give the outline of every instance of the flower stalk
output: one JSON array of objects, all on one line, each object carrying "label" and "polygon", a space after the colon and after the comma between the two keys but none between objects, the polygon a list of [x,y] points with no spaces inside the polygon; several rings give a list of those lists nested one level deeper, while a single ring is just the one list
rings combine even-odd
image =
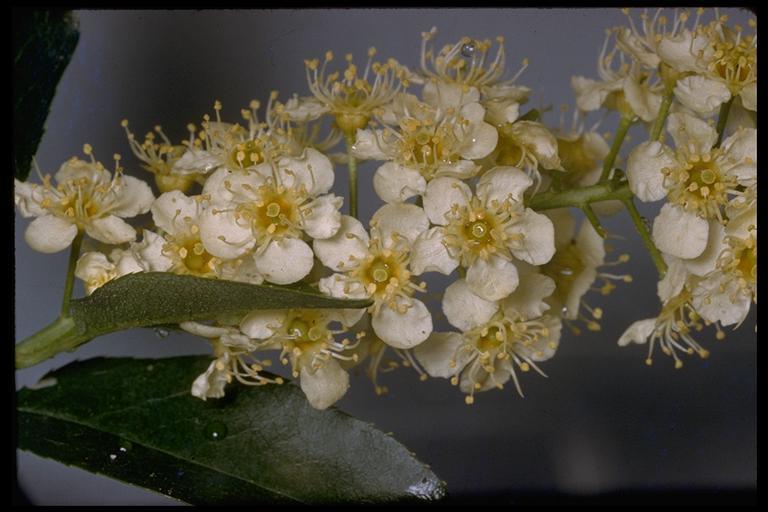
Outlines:
[{"label": "flower stalk", "polygon": [[625,116],[621,116],[619,125],[609,153],[604,161],[600,181],[606,180],[609,176],[627,133],[634,119]]},{"label": "flower stalk", "polygon": [[718,121],[716,126],[717,136],[717,140],[714,146],[716,148],[720,147],[722,142],[725,129],[730,110],[734,100],[733,96],[731,99],[723,103],[720,108],[719,112]]},{"label": "flower stalk", "polygon": [[70,303],[74,285],[74,274],[81,247],[83,236],[83,231],[80,230],[73,241],[70,251],[68,266],[61,311],[60,318],[65,318],[68,316],[69,312]]}]

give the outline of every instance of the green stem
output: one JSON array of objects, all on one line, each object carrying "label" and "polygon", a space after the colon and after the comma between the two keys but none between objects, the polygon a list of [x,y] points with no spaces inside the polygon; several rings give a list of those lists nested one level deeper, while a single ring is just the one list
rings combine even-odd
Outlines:
[{"label": "green stem", "polygon": [[599,219],[594,211],[591,206],[588,204],[584,206],[583,205],[582,210],[586,217],[592,225],[595,230],[601,238],[606,238],[607,234],[605,230],[601,225]]},{"label": "green stem", "polygon": [[620,150],[628,130],[632,123],[632,119],[627,117],[622,116],[612,145],[609,153],[604,162],[601,176],[599,181],[605,181],[608,177]]},{"label": "green stem", "polygon": [[644,221],[636,207],[633,199],[630,197],[622,199],[622,202],[628,211],[633,222],[661,277],[666,273],[667,267],[658,249],[653,242],[649,231]]},{"label": "green stem", "polygon": [[728,101],[722,104],[720,108],[716,129],[717,133],[717,139],[716,143],[714,147],[718,147],[721,145],[730,110],[734,99],[732,96]]},{"label": "green stem", "polygon": [[79,256],[83,235],[83,231],[78,231],[78,233],[74,239],[71,247],[64,292],[60,316],[63,318],[68,316],[69,311],[69,306],[74,285],[74,274],[77,261]]},{"label": "green stem", "polygon": [[349,193],[350,206],[349,211],[352,217],[358,218],[358,203],[357,199],[358,185],[357,162],[352,152],[352,146],[354,145],[355,139],[354,135],[345,137],[347,150],[348,161]]},{"label": "green stem", "polygon": [[600,183],[590,186],[583,187],[557,192],[547,192],[535,195],[527,204],[527,206],[538,211],[566,207],[573,207],[582,208],[592,203],[616,199],[621,200],[632,197],[632,193],[630,190],[627,182],[619,182],[614,180]]},{"label": "green stem", "polygon": [[27,368],[56,355],[61,352],[73,349],[87,340],[82,335],[74,319],[70,317],[59,317],[51,324],[17,344],[15,348],[15,355],[16,369]]},{"label": "green stem", "polygon": [[673,88],[667,88],[662,98],[662,102],[660,108],[659,113],[656,119],[649,137],[649,141],[656,141],[660,139],[665,122],[668,116],[669,112],[674,96],[674,92]]}]

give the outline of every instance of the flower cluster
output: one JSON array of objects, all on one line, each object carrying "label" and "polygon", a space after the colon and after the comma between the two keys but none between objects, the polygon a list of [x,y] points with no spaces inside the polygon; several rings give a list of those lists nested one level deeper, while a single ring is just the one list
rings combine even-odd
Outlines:
[{"label": "flower cluster", "polygon": [[[114,279],[133,272],[166,272],[258,284],[307,285],[330,297],[371,300],[367,309],[257,311],[213,323],[183,322],[180,328],[210,341],[216,359],[192,384],[192,394],[202,399],[221,397],[232,380],[251,385],[281,384],[284,379],[265,372],[271,351],[298,381],[312,407],[323,409],[338,401],[349,389],[349,369],[364,362],[379,394],[387,389],[378,383],[378,374],[399,366],[413,367],[422,377],[443,377],[459,387],[470,405],[478,392],[503,387],[510,379],[522,396],[521,374],[532,370],[543,375],[543,363],[555,356],[565,326],[572,332],[599,331],[603,310],[584,299],[590,290],[606,295],[632,276],[608,271],[630,259],[625,253],[611,260],[597,213],[608,215],[627,205],[635,214],[633,196],[643,201],[666,200],[651,229],[637,221],[664,278],[659,282],[660,316],[633,323],[618,344],[650,342],[648,364],[656,342],[682,366],[678,352],[709,354],[691,336],[703,327],[741,324],[756,299],[756,129],[725,123],[730,108],[756,111],[756,39],[719,17],[705,24],[700,11],[691,29],[687,12],[677,14],[672,24],[661,14],[609,30],[598,64],[599,80],[573,77],[577,108],[570,129],[545,127],[540,109],[524,109],[532,90],[516,83],[528,61],[515,73],[507,73],[504,39],[482,40],[466,37],[437,49],[437,30],[423,32],[419,66],[413,71],[393,59],[375,63],[373,47],[361,72],[348,54],[344,70],[333,71],[333,53],[305,62],[310,97],[295,95],[283,103],[272,93],[260,121],[261,103],[253,100],[237,122],[223,121],[220,101],[198,126],[189,124],[189,139],[174,145],[159,126],[140,143],[123,120],[131,151],[156,178],[157,198],[146,183],[123,174],[118,155],[114,177],[84,148],[91,162],[73,158],[57,172],[55,188],[47,176],[39,186],[16,181],[16,204],[23,217],[35,216],[25,235],[31,247],[42,252],[59,252],[84,235],[113,247],[81,253],[74,270],[89,294]],[[373,188],[383,203],[367,223],[356,217],[357,162],[374,160]],[[622,127],[611,143],[584,123],[589,111],[617,110]],[[624,173],[615,166],[627,127],[638,121],[648,124],[650,136],[629,151]],[[337,165],[346,163],[350,172],[349,216],[341,212],[345,199],[332,193]],[[152,220],[137,242],[137,232],[122,219],[149,212]],[[434,273],[449,277],[442,291],[426,284]],[[586,214],[580,226],[569,205]],[[347,154],[331,153],[343,138]],[[321,136],[326,116],[333,122],[329,132]],[[717,128],[709,116],[720,110]]]}]

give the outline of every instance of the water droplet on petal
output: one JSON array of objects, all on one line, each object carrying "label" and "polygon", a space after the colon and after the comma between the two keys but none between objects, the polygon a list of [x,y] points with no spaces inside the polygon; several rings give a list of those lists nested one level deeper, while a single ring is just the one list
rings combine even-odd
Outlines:
[{"label": "water droplet on petal", "polygon": [[223,439],[227,435],[228,431],[227,426],[223,422],[217,421],[213,421],[205,426],[204,433],[205,437],[211,440],[218,441]]},{"label": "water droplet on petal", "polygon": [[110,454],[109,457],[111,461],[115,461],[117,459],[117,455],[115,454]]},{"label": "water droplet on petal", "polygon": [[567,307],[564,306],[561,311],[561,313],[563,316],[567,316],[569,311]]},{"label": "water droplet on petal", "polygon": [[476,50],[476,46],[474,41],[469,41],[471,42],[466,43],[462,46],[461,51],[462,56],[469,58],[473,56]]},{"label": "water droplet on petal", "polygon": [[573,275],[573,270],[569,268],[565,267],[567,268],[563,268],[560,272],[562,275],[569,276]]},{"label": "water droplet on petal", "polygon": [[156,336],[161,339],[167,337],[170,333],[167,329],[158,327],[154,329]]}]

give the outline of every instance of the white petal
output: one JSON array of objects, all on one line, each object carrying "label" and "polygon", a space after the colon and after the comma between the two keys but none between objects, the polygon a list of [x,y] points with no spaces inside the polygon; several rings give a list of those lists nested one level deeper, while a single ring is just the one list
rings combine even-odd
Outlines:
[{"label": "white petal", "polygon": [[535,265],[541,265],[548,262],[555,253],[554,236],[554,228],[550,219],[545,215],[535,212],[527,207],[521,219],[508,229],[513,233],[522,233],[524,237],[521,241],[509,245],[510,250],[514,256],[528,263]]},{"label": "white petal", "polygon": [[569,208],[559,208],[542,212],[549,217],[553,225],[554,230],[555,246],[558,250],[571,244],[574,238],[575,232],[575,220]]},{"label": "white petal", "polygon": [[458,108],[466,104],[479,101],[479,92],[476,87],[471,87],[466,91],[463,84],[451,83],[434,80],[429,80],[424,86],[422,93],[423,100],[427,103],[435,107],[447,108],[452,107]]},{"label": "white petal", "polygon": [[727,279],[724,275],[715,275],[710,278],[702,280],[693,292],[692,304],[704,320],[711,322],[719,322],[724,326],[732,325],[741,323],[749,312],[751,305],[751,298],[749,294],[741,293],[738,281],[733,279]]},{"label": "white petal", "polygon": [[166,243],[163,237],[149,230],[142,231],[143,237],[142,241],[131,244],[131,251],[135,256],[145,271],[158,271],[163,272],[168,270],[172,265],[172,260],[163,254],[163,249]]},{"label": "white petal", "polygon": [[471,291],[465,279],[459,279],[446,288],[442,302],[442,308],[450,324],[462,331],[468,331],[488,322],[498,309],[498,305],[494,302],[488,301],[479,297]]},{"label": "white petal", "polygon": [[707,244],[709,229],[709,223],[704,219],[693,213],[686,212],[681,208],[667,203],[662,208],[653,225],[653,240],[659,250],[680,258],[689,259],[695,258],[702,254]]},{"label": "white petal", "polygon": [[485,204],[489,204],[494,201],[501,203],[509,199],[514,202],[518,202],[522,201],[524,192],[532,185],[533,181],[528,175],[521,170],[514,167],[495,167],[483,175],[478,182],[476,189],[476,195]]},{"label": "white petal", "polygon": [[638,344],[642,344],[646,343],[656,326],[656,317],[648,319],[637,321],[630,325],[628,329],[621,336],[618,341],[618,346],[626,346],[633,342]]},{"label": "white petal", "polygon": [[454,204],[463,207],[467,205],[472,196],[470,188],[463,181],[450,177],[438,177],[429,182],[423,201],[425,211],[430,221],[434,224],[443,226],[449,224],[445,216],[451,209]]},{"label": "white petal", "polygon": [[517,313],[527,319],[532,319],[540,317],[550,307],[544,302],[544,298],[549,297],[555,290],[555,282],[550,278],[542,274],[536,273],[521,273],[519,278],[520,282],[518,286],[509,296],[502,300],[500,305],[506,316],[515,318]]},{"label": "white petal", "polygon": [[470,124],[469,128],[464,135],[463,143],[458,151],[459,155],[464,159],[471,160],[475,160],[483,158],[487,156],[496,148],[498,141],[498,131],[491,125],[484,122],[480,122],[475,124]]},{"label": "white petal", "polygon": [[704,251],[698,257],[684,261],[687,271],[698,276],[703,276],[715,269],[716,263],[718,258],[722,252],[727,247],[725,241],[725,228],[717,221],[714,220],[709,222],[709,232],[707,245]]},{"label": "white petal", "polygon": [[656,141],[647,141],[640,144],[632,150],[627,161],[627,176],[631,190],[641,201],[648,202],[663,199],[668,193],[664,187],[664,176],[662,172],[663,168],[673,168],[676,164],[673,152],[666,146]]},{"label": "white petal", "polygon": [[697,55],[703,44],[708,44],[704,37],[693,37],[693,33],[689,30],[685,29],[674,37],[663,37],[657,46],[657,54],[662,61],[679,71],[697,71]]},{"label": "white petal", "polygon": [[561,164],[558,152],[557,138],[541,123],[530,121],[518,121],[511,126],[511,132],[513,137],[518,141],[524,145],[526,149],[532,152],[542,167],[546,169],[561,169]]},{"label": "white petal", "polygon": [[439,272],[443,274],[448,275],[455,270],[459,263],[457,259],[452,258],[443,242],[445,233],[445,229],[441,227],[433,227],[419,235],[413,244],[411,252],[410,268],[414,275],[420,275],[425,272]]},{"label": "white petal", "polygon": [[378,209],[373,215],[370,222],[371,226],[377,227],[381,238],[385,246],[392,242],[392,236],[399,235],[405,238],[412,244],[418,236],[429,228],[429,220],[426,214],[422,208],[413,204],[403,203],[397,204],[387,204]]},{"label": "white petal", "polygon": [[73,157],[62,164],[55,175],[56,181],[61,184],[67,181],[85,179],[92,183],[97,185],[101,184],[108,185],[112,178],[111,174],[104,168],[92,163]]},{"label": "white petal", "polygon": [[296,93],[285,103],[283,112],[286,114],[289,120],[300,123],[304,123],[317,119],[328,111],[328,107],[322,102],[313,96],[307,97],[299,97]]},{"label": "white petal", "polygon": [[576,239],[576,243],[582,260],[587,266],[596,267],[600,266],[604,263],[606,251],[605,250],[604,241],[595,230],[590,222],[584,220],[578,233]]},{"label": "white petal", "polygon": [[571,84],[576,96],[577,108],[582,111],[592,111],[600,109],[607,97],[611,92],[620,90],[623,85],[621,80],[610,82],[599,82],[580,76],[573,76],[571,80]]},{"label": "white petal", "polygon": [[616,32],[616,39],[617,45],[626,53],[631,55],[646,68],[653,69],[657,67],[660,61],[659,57],[652,51],[648,51],[643,43],[633,32],[629,27],[621,27]]},{"label": "white petal", "polygon": [[[461,334],[453,332],[433,332],[428,339],[414,348],[413,354],[426,372],[433,377],[448,378],[460,372],[466,362],[468,351],[457,351],[464,343],[464,338]],[[452,361],[456,364],[451,365]]]},{"label": "white petal", "polygon": [[496,301],[506,297],[516,289],[519,282],[518,271],[514,264],[508,260],[500,257],[491,257],[486,260],[479,257],[469,268],[466,275],[466,281],[471,291],[483,299],[490,301]]},{"label": "white petal", "polygon": [[661,96],[657,93],[652,92],[648,85],[638,81],[637,77],[630,76],[625,79],[624,91],[626,100],[633,112],[645,122],[650,122],[657,118],[661,104]]},{"label": "white petal", "polygon": [[330,359],[317,369],[313,369],[303,366],[300,373],[300,381],[301,389],[305,394],[309,403],[313,408],[321,410],[326,409],[338,401],[346,392],[349,387],[349,375],[334,359]]},{"label": "white petal", "polygon": [[287,238],[279,241],[273,239],[265,249],[256,252],[254,259],[257,269],[267,281],[282,285],[294,283],[299,281],[308,275],[313,265],[313,251],[307,243],[299,239]]},{"label": "white petal", "polygon": [[237,258],[247,252],[255,245],[255,241],[250,224],[242,226],[236,222],[234,212],[218,210],[214,207],[204,210],[200,218],[200,238],[207,252],[224,260]]},{"label": "white petal", "polygon": [[668,258],[667,262],[668,266],[667,271],[662,279],[658,282],[657,289],[657,293],[662,303],[666,303],[681,292],[688,276],[688,272],[684,263],[678,258]]},{"label": "white petal", "polygon": [[432,317],[424,303],[417,299],[409,299],[402,297],[396,297],[396,303],[398,308],[406,306],[405,312],[401,312],[386,305],[382,306],[372,317],[371,326],[378,337],[387,344],[397,349],[409,349],[423,342],[431,333],[433,329]]},{"label": "white petal", "polygon": [[426,182],[420,172],[416,169],[400,165],[394,162],[387,162],[378,168],[373,177],[373,187],[379,197],[384,201],[390,203],[401,203],[416,195],[422,195],[426,189]]},{"label": "white petal", "polygon": [[230,332],[230,328],[215,326],[211,326],[197,322],[187,321],[179,324],[179,327],[183,330],[191,334],[208,339],[217,339]]},{"label": "white petal", "polygon": [[[234,171],[223,167],[219,169],[207,178],[203,190],[203,194],[209,196],[212,204],[220,207],[229,208],[236,204],[255,200],[254,191],[264,184],[265,176],[258,172],[258,167],[264,166],[258,166],[252,170],[245,171],[239,170]],[[265,164],[268,172],[267,176],[271,176],[271,168],[269,164]]]},{"label": "white petal", "polygon": [[708,152],[717,140],[717,134],[714,128],[703,120],[686,113],[683,111],[678,112],[673,112],[668,119],[667,130],[673,138],[677,149],[686,148],[693,152],[701,154]]},{"label": "white petal", "polygon": [[115,265],[107,259],[105,254],[98,252],[86,252],[78,259],[75,270],[75,276],[85,283],[86,293],[90,294],[101,284],[107,281],[115,275]]},{"label": "white petal", "polygon": [[157,227],[172,235],[181,235],[189,233],[192,225],[197,223],[202,209],[199,202],[192,198],[177,190],[163,193],[155,200],[151,207],[153,221]]},{"label": "white petal", "polygon": [[459,160],[452,163],[444,163],[438,166],[433,179],[439,177],[449,177],[461,179],[468,179],[473,177],[478,173],[481,168],[481,166],[470,160]]},{"label": "white petal", "polygon": [[139,261],[134,253],[129,250],[122,250],[116,249],[110,254],[110,258],[115,261],[117,277],[133,273],[142,272],[147,271],[142,261]]},{"label": "white petal", "polygon": [[14,198],[15,204],[24,218],[42,216],[46,214],[46,210],[40,207],[40,203],[43,199],[42,187],[14,179]]},{"label": "white petal", "polygon": [[728,88],[724,83],[698,75],[693,75],[678,80],[675,86],[674,91],[675,97],[686,107],[702,115],[707,116],[712,114],[719,109],[722,104],[730,99],[731,94]]},{"label": "white petal", "polygon": [[189,174],[206,174],[218,167],[220,163],[219,158],[206,151],[192,148],[187,148],[183,155],[173,164],[172,172],[184,175]]},{"label": "white petal", "polygon": [[145,181],[129,176],[124,175],[120,179],[121,186],[119,190],[117,200],[111,206],[110,213],[123,218],[130,217],[145,213],[149,210],[155,198],[150,187]]},{"label": "white petal", "polygon": [[240,323],[239,327],[242,332],[250,338],[262,340],[270,338],[282,325],[285,321],[287,312],[278,310],[256,310],[247,315]]},{"label": "white petal", "polygon": [[224,388],[227,383],[227,370],[222,371],[218,369],[218,364],[228,365],[229,354],[225,353],[221,358],[213,361],[205,372],[196,378],[192,385],[191,392],[192,395],[203,400],[210,398],[220,398],[224,396]]},{"label": "white petal", "polygon": [[302,226],[307,235],[315,239],[326,239],[331,237],[337,233],[341,225],[341,214],[340,209],[343,203],[343,198],[337,196],[332,194],[327,194],[317,198],[308,205],[309,210],[309,214],[304,216]]},{"label": "white petal", "polygon": [[[337,298],[358,299],[368,298],[368,294],[363,284],[342,274],[333,274],[333,275],[320,279],[318,283],[318,287],[321,293]],[[361,308],[337,310],[341,317],[340,321],[346,326],[351,326],[357,323],[362,317],[367,310]]]},{"label": "white petal", "polygon": [[757,87],[756,81],[744,87],[741,92],[740,95],[742,102],[743,108],[756,112],[757,110]]},{"label": "white petal", "polygon": [[313,148],[307,148],[301,157],[284,157],[280,159],[278,164],[283,184],[288,187],[304,185],[310,196],[328,193],[333,185],[334,179],[333,165],[327,157]]},{"label": "white petal", "polygon": [[121,218],[114,215],[108,215],[108,216],[91,220],[85,227],[86,232],[93,238],[107,244],[116,245],[134,240],[136,236],[135,230]]},{"label": "white petal", "polygon": [[733,163],[757,163],[757,130],[749,128],[741,128],[723,141],[722,147],[724,151],[726,161]]},{"label": "white petal", "polygon": [[313,244],[314,252],[324,265],[336,271],[346,270],[357,265],[355,261],[364,258],[368,252],[369,236],[360,222],[351,216],[341,215],[341,226],[335,235],[327,239],[314,240]]},{"label": "white petal", "polygon": [[25,232],[25,239],[31,248],[39,252],[46,253],[55,253],[65,249],[71,244],[77,234],[78,230],[75,225],[63,219],[50,215],[45,215],[35,219],[30,223]]},{"label": "white petal", "polygon": [[352,149],[353,154],[358,158],[365,160],[387,160],[389,156],[383,151],[386,146],[383,140],[383,130],[373,130],[369,129],[363,130],[358,129],[356,135],[356,139]]}]

